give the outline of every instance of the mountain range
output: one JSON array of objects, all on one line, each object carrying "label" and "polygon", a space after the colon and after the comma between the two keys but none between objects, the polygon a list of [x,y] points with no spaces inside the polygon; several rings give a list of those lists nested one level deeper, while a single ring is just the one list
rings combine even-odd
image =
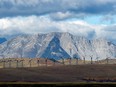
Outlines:
[{"label": "mountain range", "polygon": [[73,35],[69,33],[65,32],[50,32],[52,33],[41,34],[29,35],[27,34],[23,35],[19,35],[15,37],[0,44],[0,58],[52,58],[57,60],[63,58],[77,58],[81,59],[85,58],[87,60],[91,60],[89,59],[93,58],[93,60],[100,59],[112,58],[116,58],[116,45],[106,39],[102,38],[99,38],[90,40],[85,37],[76,35]]}]

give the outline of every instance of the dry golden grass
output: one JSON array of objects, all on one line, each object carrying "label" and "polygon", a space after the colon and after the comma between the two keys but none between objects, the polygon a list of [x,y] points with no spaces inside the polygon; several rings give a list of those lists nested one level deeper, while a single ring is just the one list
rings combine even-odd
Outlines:
[{"label": "dry golden grass", "polygon": [[[5,68],[3,67],[9,68],[24,67],[32,67],[47,66],[55,66],[60,65],[58,66],[63,65],[80,65],[87,64],[91,64],[91,61],[87,61],[87,59],[84,63],[84,60],[70,59],[72,60],[68,59],[64,59],[64,63],[63,64],[63,60],[59,60],[54,62],[53,60],[47,59],[47,63],[45,58],[32,58],[34,59],[30,58],[9,58],[11,59],[7,58],[5,59],[4,60],[5,61],[7,62],[3,62],[3,61],[3,59],[0,59],[0,68]],[[108,63],[107,60],[105,60],[93,61],[92,64],[116,64],[116,59],[109,59]]]},{"label": "dry golden grass", "polygon": [[[47,63],[45,58],[32,58],[34,59],[26,58],[9,58],[11,59],[6,58],[6,59],[1,59],[0,62],[1,60],[0,64],[0,68],[2,68],[7,67],[5,68],[10,68],[23,67],[32,67],[45,66],[51,66],[58,65],[62,65],[62,63],[56,61],[56,62],[51,61],[53,60],[47,59]],[[4,60],[5,62],[2,61]],[[9,62],[9,60],[10,60],[10,61]],[[38,60],[39,60],[39,61],[38,62]],[[3,66],[4,66],[4,67],[3,67]]]}]

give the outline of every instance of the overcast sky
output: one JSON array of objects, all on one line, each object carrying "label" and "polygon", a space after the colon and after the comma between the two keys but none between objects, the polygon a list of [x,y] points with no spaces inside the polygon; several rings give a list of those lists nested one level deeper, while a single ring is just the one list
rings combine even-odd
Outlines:
[{"label": "overcast sky", "polygon": [[88,37],[104,37],[109,39],[116,40],[116,0],[0,0],[0,36],[6,35],[10,35],[24,33],[34,34],[39,33],[53,32],[57,31],[62,32],[68,32],[77,35],[82,35]]}]

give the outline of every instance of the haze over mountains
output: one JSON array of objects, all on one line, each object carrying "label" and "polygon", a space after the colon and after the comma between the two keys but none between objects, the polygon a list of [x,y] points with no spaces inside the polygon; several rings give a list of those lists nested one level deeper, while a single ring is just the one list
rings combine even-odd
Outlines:
[{"label": "haze over mountains", "polygon": [[91,58],[91,56],[94,60],[99,59],[105,59],[109,57],[110,58],[116,58],[116,45],[107,40],[103,38],[96,39],[90,40],[82,36],[74,35],[73,35],[69,33],[56,32],[52,32],[52,33],[43,34],[29,35],[19,35],[12,39],[0,44],[0,58],[35,58],[52,58],[56,59],[65,58],[76,58],[83,59],[84,57],[88,60],[92,59]]}]

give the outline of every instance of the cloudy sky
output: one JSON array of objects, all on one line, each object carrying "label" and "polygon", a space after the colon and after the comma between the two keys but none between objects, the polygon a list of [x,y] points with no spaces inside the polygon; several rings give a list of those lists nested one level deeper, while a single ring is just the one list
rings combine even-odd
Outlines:
[{"label": "cloudy sky", "polygon": [[0,36],[11,35],[13,35],[23,33],[34,34],[38,33],[57,32],[55,31],[64,32],[68,32],[77,35],[82,35],[86,37],[96,37],[98,38],[103,37],[107,38],[111,40],[116,40],[116,0],[0,0]]}]

